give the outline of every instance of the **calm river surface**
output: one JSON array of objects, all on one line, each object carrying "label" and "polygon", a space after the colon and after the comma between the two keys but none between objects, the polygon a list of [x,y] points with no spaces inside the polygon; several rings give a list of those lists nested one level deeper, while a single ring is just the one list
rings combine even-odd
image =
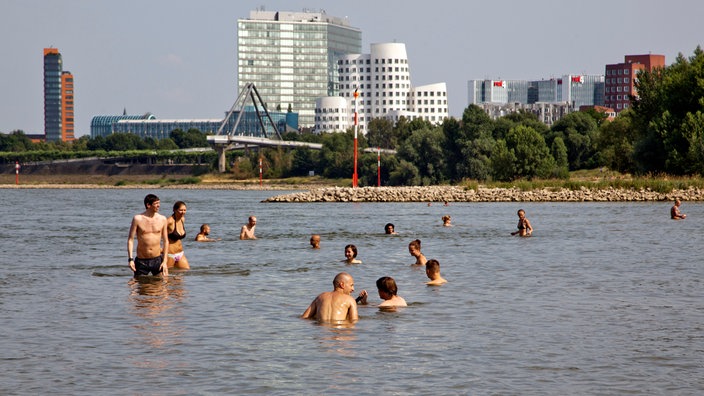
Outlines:
[{"label": "calm river surface", "polygon": [[[304,204],[260,203],[277,191],[147,190],[6,190],[0,190],[3,206],[0,221],[0,321],[0,394],[125,395],[258,394],[294,395],[381,394],[406,395],[521,395],[664,394],[695,395],[704,393],[704,262],[702,258],[704,203],[684,202],[681,208],[689,217],[683,221],[669,220],[669,203],[452,203],[447,207],[422,203]],[[167,280],[134,281],[127,265],[126,239],[131,217],[143,210],[143,197],[152,191],[162,199],[161,213],[169,216],[174,200],[187,202],[185,251],[193,270],[173,273]],[[332,289],[332,277],[343,270],[353,274],[358,292],[367,288],[372,302],[379,302],[374,280],[386,274],[395,278],[409,308],[384,313],[373,307],[360,307],[360,321],[351,328],[337,328],[298,318],[317,294]],[[419,237],[424,255],[440,260],[442,275],[450,282],[440,287],[426,287],[424,271],[409,266],[408,242]],[[250,214],[258,216],[257,241],[237,241],[239,228]],[[522,207],[536,230],[531,238],[511,237]],[[212,236],[224,238],[221,242],[197,244],[192,240],[203,222],[211,223]],[[362,265],[343,264],[345,244],[357,244]],[[322,234],[321,251],[308,248],[310,233]],[[393,222],[399,235],[383,235],[386,222]],[[440,217],[451,214],[455,227],[442,227]]]}]

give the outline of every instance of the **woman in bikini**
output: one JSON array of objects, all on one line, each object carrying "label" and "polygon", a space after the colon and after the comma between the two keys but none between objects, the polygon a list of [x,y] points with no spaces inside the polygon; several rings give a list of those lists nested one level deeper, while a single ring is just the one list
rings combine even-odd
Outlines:
[{"label": "woman in bikini", "polygon": [[519,220],[517,226],[518,230],[510,234],[513,235],[518,235],[524,237],[531,236],[533,229],[529,221],[525,216],[525,212],[523,209],[519,209],[517,213]]},{"label": "woman in bikini", "polygon": [[182,239],[186,238],[185,223],[185,216],[187,209],[186,204],[182,201],[177,201],[173,207],[173,213],[167,220],[167,228],[169,244],[167,259],[167,265],[169,268],[186,269],[190,269],[188,261],[183,250]]}]

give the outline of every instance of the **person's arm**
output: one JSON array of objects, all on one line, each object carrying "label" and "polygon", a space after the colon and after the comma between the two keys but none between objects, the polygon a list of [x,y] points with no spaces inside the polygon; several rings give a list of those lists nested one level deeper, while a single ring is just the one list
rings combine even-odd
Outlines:
[{"label": "person's arm", "polygon": [[524,224],[526,228],[526,235],[531,235],[533,231],[533,228],[530,223],[528,219],[527,218],[524,220]]},{"label": "person's arm", "polygon": [[163,241],[163,249],[161,269],[164,276],[168,276],[168,267],[167,262],[169,245],[168,232],[167,230],[168,226],[167,227],[168,222],[164,220],[164,224],[161,233],[161,238]]},{"label": "person's arm", "polygon": [[244,226],[242,226],[239,238],[240,240],[244,240],[246,237],[246,225]]},{"label": "person's arm", "polygon": [[134,244],[134,240],[136,233],[137,228],[135,218],[133,218],[129,229],[127,245],[129,265],[130,269],[134,272],[136,271],[134,260],[137,257],[132,255],[133,248]]},{"label": "person's arm", "polygon": [[[350,322],[354,322],[358,321],[358,313],[356,301],[354,301],[350,303],[350,304],[348,312],[348,319]],[[350,299],[354,300],[354,298],[350,296]]]},{"label": "person's arm", "polygon": [[314,318],[316,316],[317,308],[317,297],[309,306],[306,310],[301,316],[301,318],[308,319]]}]

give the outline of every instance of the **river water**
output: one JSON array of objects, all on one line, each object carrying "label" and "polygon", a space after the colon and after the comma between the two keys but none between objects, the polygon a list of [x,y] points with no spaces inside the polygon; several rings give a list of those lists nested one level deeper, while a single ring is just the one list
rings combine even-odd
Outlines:
[{"label": "river water", "polygon": [[[704,298],[701,221],[704,217],[704,203],[684,202],[680,209],[690,217],[682,222],[669,220],[669,203],[435,203],[260,203],[278,192],[160,189],[76,190],[0,190],[4,204],[0,218],[0,315],[3,333],[0,339],[0,394],[127,394],[161,395],[224,394],[326,395],[337,394],[449,395],[698,394],[704,393]],[[126,239],[131,217],[143,210],[142,197],[151,192],[161,196],[163,214],[169,216],[174,200],[187,202],[185,250],[193,270],[136,282],[127,265]],[[332,289],[332,277],[343,270],[354,276],[357,292],[367,288],[372,302],[379,302],[374,280],[386,275],[394,277],[409,307],[385,313],[374,307],[360,307],[360,321],[352,327],[327,326],[298,317],[318,293]],[[409,266],[408,242],[421,238],[423,254],[440,261],[442,274],[449,282],[441,287],[427,287],[424,271]],[[257,241],[237,241],[239,228],[250,214],[258,216]],[[511,237],[522,207],[536,230],[531,238]],[[201,223],[210,222],[216,243],[194,243],[192,239]],[[343,264],[345,244],[356,244],[362,264],[351,266]],[[322,234],[321,251],[308,248],[310,233]],[[382,234],[385,222],[395,223],[398,236]],[[443,214],[452,215],[454,227],[441,227]]]}]

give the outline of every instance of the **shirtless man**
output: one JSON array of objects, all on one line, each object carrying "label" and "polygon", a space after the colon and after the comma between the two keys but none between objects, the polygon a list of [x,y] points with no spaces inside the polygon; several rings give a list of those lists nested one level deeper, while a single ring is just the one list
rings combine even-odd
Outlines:
[{"label": "shirtless man", "polygon": [[[135,277],[142,275],[148,275],[150,272],[155,275],[161,273],[166,276],[168,275],[167,259],[164,253],[168,251],[169,244],[166,217],[158,213],[160,206],[160,200],[156,195],[148,194],[144,199],[144,203],[146,210],[142,213],[134,216],[132,220],[129,232],[127,245],[128,251],[129,265]],[[135,259],[132,254],[135,235],[137,238],[137,254]]]},{"label": "shirtless man", "polygon": [[679,209],[680,204],[681,206],[681,201],[677,198],[674,203],[674,205],[671,209],[671,219],[677,220],[686,218],[686,214],[682,214]]},{"label": "shirtless man", "polygon": [[210,228],[209,224],[202,224],[200,228],[200,232],[196,235],[195,240],[195,241],[200,242],[212,242],[219,241],[222,239],[220,238],[215,239],[209,237],[210,232]]},{"label": "shirtless man", "polygon": [[345,272],[341,272],[335,276],[333,282],[334,290],[330,292],[324,292],[318,295],[302,315],[301,317],[305,319],[315,319],[321,322],[339,322],[346,321],[355,323],[358,319],[357,303],[351,295],[354,290],[354,281],[351,275]]},{"label": "shirtless man", "polygon": [[250,216],[248,219],[248,223],[242,226],[239,238],[240,240],[257,239],[255,235],[255,229],[257,221],[256,216]]},{"label": "shirtless man", "polygon": [[432,286],[441,285],[448,282],[440,274],[440,265],[437,259],[431,259],[426,262],[426,274],[430,281],[426,282],[427,285]]}]

